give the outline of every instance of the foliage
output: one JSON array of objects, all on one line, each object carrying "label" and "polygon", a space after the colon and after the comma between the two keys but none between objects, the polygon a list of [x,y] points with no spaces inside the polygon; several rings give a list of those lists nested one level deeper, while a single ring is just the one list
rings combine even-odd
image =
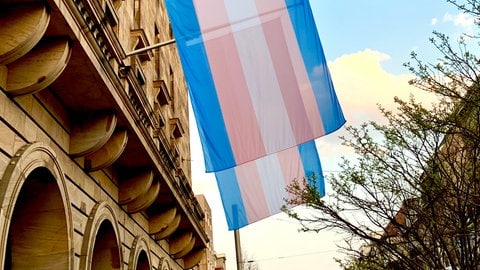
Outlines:
[{"label": "foliage", "polygon": [[[408,100],[394,99],[399,108],[395,113],[379,107],[388,124],[369,122],[359,127],[347,127],[348,136],[342,137],[343,144],[354,149],[357,158],[354,162],[343,158],[340,173],[328,177],[332,190],[326,198],[322,198],[315,188],[315,176],[295,181],[287,190],[295,197],[286,202],[290,205],[304,205],[313,210],[307,213],[289,210],[286,206],[283,210],[300,222],[304,231],[336,230],[347,235],[343,248],[349,256],[348,261],[339,263],[345,269],[446,269],[478,269],[480,264],[480,109],[479,58],[468,48],[478,40],[477,36],[465,36],[453,42],[444,34],[435,32],[431,42],[441,55],[438,63],[425,63],[413,52],[411,62],[404,64],[416,78],[409,83],[438,97],[438,102],[426,106],[412,97]],[[480,1],[472,0],[463,2],[448,0],[462,11],[480,19]]]}]

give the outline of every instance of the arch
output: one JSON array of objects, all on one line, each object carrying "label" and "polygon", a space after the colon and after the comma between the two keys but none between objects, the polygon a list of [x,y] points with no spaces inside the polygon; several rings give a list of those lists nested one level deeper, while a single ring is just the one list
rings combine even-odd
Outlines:
[{"label": "arch", "polygon": [[134,270],[150,270],[150,265],[147,253],[144,250],[140,251]]},{"label": "arch", "polygon": [[80,269],[121,269],[123,260],[122,257],[121,247],[122,247],[119,235],[118,223],[115,217],[113,209],[105,202],[100,202],[94,206],[89,217],[84,236],[80,261]]},{"label": "arch", "polygon": [[34,264],[36,269],[73,269],[73,236],[72,215],[64,176],[53,150],[45,144],[37,142],[25,145],[18,150],[7,166],[0,182],[0,252],[0,269],[7,269],[13,267],[17,269],[31,269]]},{"label": "arch", "polygon": [[159,262],[158,269],[159,270],[171,270],[170,264],[169,264],[168,260],[163,257],[161,257]]},{"label": "arch", "polygon": [[150,250],[147,243],[146,239],[142,236],[137,236],[134,241],[130,253],[129,263],[128,270],[150,270],[151,268]]}]

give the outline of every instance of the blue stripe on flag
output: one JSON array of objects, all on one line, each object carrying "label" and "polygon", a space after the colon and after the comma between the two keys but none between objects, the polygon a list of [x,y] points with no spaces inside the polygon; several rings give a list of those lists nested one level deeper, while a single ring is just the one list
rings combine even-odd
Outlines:
[{"label": "blue stripe on flag", "polygon": [[[188,81],[203,82],[195,87],[196,94],[190,93],[190,97],[197,124],[198,129],[205,161],[206,172],[214,171],[214,167],[221,168],[227,168],[236,163],[227,133],[217,94],[201,34],[199,25],[194,6],[193,1],[166,0],[167,9],[175,36],[180,58],[186,78],[192,78]],[[211,151],[213,149],[222,149],[221,153]],[[210,148],[210,152],[207,148],[211,145],[218,145]],[[189,92],[193,88],[189,85]],[[196,33],[193,37],[191,33]],[[208,132],[209,136],[205,136]]]},{"label": "blue stripe on flag", "polygon": [[315,142],[311,141],[302,144],[298,146],[298,148],[303,165],[305,173],[307,179],[313,175],[316,179],[316,185],[317,190],[321,196],[325,196],[325,187],[323,174],[320,160],[317,152]]},{"label": "blue stripe on flag", "polygon": [[[337,99],[329,71],[327,65],[322,46],[317,30],[313,15],[308,0],[285,0],[298,43],[307,71],[311,83],[313,88],[322,118],[325,134],[331,133],[341,127],[346,122]],[[324,89],[327,85],[328,89]]]},{"label": "blue stripe on flag", "polygon": [[217,184],[220,191],[223,206],[226,217],[229,230],[237,229],[245,226],[249,224],[244,205],[236,174],[235,169],[232,168],[214,173],[216,174]]}]

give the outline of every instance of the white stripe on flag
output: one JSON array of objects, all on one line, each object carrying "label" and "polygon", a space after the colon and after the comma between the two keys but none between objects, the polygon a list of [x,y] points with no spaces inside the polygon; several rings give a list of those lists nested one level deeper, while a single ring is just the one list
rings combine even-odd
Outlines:
[{"label": "white stripe on flag", "polygon": [[[267,153],[273,153],[278,151],[278,140],[271,138],[277,138],[282,135],[282,144],[296,145],[296,141],[289,121],[289,117],[287,112],[278,82],[268,46],[254,1],[250,0],[241,1],[233,0],[226,0],[225,3],[230,22],[233,23],[232,28],[243,69],[259,126]],[[252,18],[248,20],[243,20],[246,18]]]},{"label": "white stripe on flag", "polygon": [[279,212],[281,206],[285,203],[283,198],[288,198],[288,195],[285,189],[286,188],[284,176],[282,172],[282,168],[278,158],[277,154],[272,154],[256,161],[258,171],[263,188],[265,196],[266,201],[271,215]]}]

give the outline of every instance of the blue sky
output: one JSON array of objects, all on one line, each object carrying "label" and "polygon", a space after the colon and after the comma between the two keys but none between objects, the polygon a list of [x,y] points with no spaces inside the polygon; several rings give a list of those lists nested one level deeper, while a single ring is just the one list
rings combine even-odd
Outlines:
[{"label": "blue sky", "polygon": [[[350,1],[342,0],[318,0],[310,1],[327,59],[333,60],[345,54],[357,52],[366,48],[377,50],[390,55],[391,59],[383,64],[388,71],[399,73],[406,71],[401,65],[409,59],[409,54],[413,49],[430,57],[434,57],[428,38],[432,36],[432,30],[438,30],[448,32],[462,31],[451,21],[443,19],[447,13],[453,16],[459,13],[456,8],[442,0],[406,0],[402,1],[382,0],[354,0]],[[433,26],[432,19],[437,18],[437,23]]]},{"label": "blue sky", "polygon": [[[383,121],[377,109],[379,103],[388,108],[394,108],[393,97],[398,96],[406,98],[412,93],[420,99],[428,101],[430,97],[418,92],[406,82],[412,78],[402,64],[410,60],[410,51],[415,50],[421,58],[433,63],[439,55],[429,41],[434,29],[447,34],[454,39],[461,33],[473,31],[472,19],[459,13],[457,9],[444,1],[424,0],[311,0],[311,4],[334,84],[347,121],[347,125],[358,125],[366,121]],[[342,257],[335,245],[341,243],[342,236],[332,232],[308,233],[298,233],[299,225],[292,220],[280,214],[240,229],[242,248],[247,259],[256,261],[260,270],[285,270],[295,269],[310,270],[339,269],[333,258]],[[195,193],[204,193],[213,212],[214,248],[219,253],[226,253],[228,270],[236,269],[233,232],[227,231],[226,222],[213,175],[204,173],[203,159],[194,121],[191,121],[193,186]],[[341,156],[351,156],[350,150],[341,146],[338,136],[345,134],[343,129],[316,140],[325,174],[337,171]]]}]

